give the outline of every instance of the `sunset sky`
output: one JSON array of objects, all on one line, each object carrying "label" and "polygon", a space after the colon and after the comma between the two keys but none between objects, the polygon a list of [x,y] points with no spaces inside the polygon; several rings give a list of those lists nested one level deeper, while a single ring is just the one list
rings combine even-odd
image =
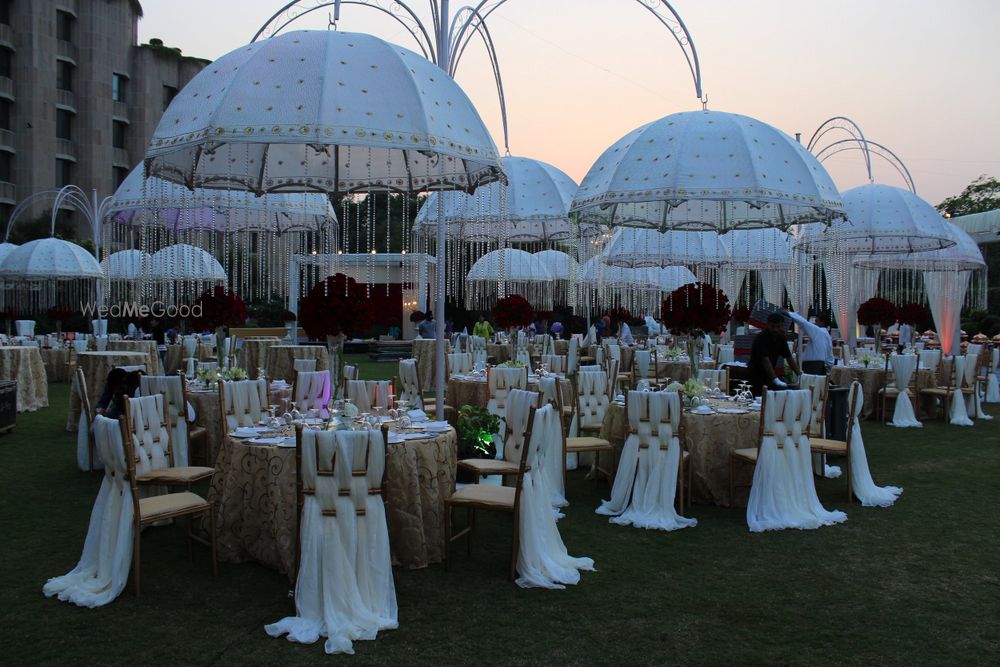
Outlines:
[{"label": "sunset sky", "polygon": [[[888,146],[907,163],[921,196],[935,205],[982,173],[1000,176],[1000,71],[1000,42],[994,34],[1000,23],[1000,1],[956,0],[946,3],[917,0],[677,0],[673,2],[695,39],[710,109],[752,115],[806,141],[817,127],[830,116],[845,115],[855,120],[870,138]],[[506,89],[512,153],[551,162],[579,181],[606,147],[635,127],[671,113],[700,108],[683,55],[671,36],[636,0],[511,0],[488,19],[498,51]],[[159,38],[189,55],[213,59],[246,43],[284,0],[145,0],[139,39]],[[502,150],[502,135],[495,89],[483,47],[471,45],[459,67],[458,81],[473,100]],[[344,6],[339,30],[372,33],[417,51],[416,43],[391,19],[357,6]],[[842,190],[867,181],[860,153],[846,153],[824,163]],[[288,28],[325,28],[326,13],[316,12]],[[896,185],[903,184],[890,167],[876,162],[875,180]],[[429,26],[430,13],[424,0],[410,2]]]}]

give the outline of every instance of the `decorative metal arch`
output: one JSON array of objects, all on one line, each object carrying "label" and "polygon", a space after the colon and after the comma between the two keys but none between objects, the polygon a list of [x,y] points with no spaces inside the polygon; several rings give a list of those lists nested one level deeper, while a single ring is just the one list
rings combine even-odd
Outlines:
[{"label": "decorative metal arch", "polygon": [[[861,151],[864,159],[869,182],[874,182],[871,157],[873,154],[883,159],[896,169],[911,192],[916,193],[915,183],[908,169],[901,159],[892,150],[881,144],[866,138],[859,125],[847,116],[835,116],[823,122],[814,133],[807,145],[807,149],[815,154],[820,163],[841,152],[856,150]],[[818,149],[824,136],[837,130],[846,132],[850,136],[846,139],[841,139],[825,145]]]},{"label": "decorative metal arch", "polygon": [[[461,58],[469,44],[477,34],[481,37],[490,60],[497,89],[503,129],[505,151],[509,154],[509,138],[505,96],[497,52],[486,22],[489,15],[509,0],[480,0],[477,4],[461,6],[452,16],[449,8],[450,0],[429,0],[432,22],[430,31],[413,9],[403,0],[292,0],[284,5],[263,24],[251,41],[272,37],[296,20],[315,11],[332,7],[331,25],[336,26],[342,5],[357,5],[376,10],[393,18],[409,33],[427,59],[433,62],[454,78]],[[694,83],[696,96],[705,107],[708,99],[703,93],[699,59],[691,34],[678,13],[667,0],[634,0],[653,15],[671,34],[681,49],[689,68]]]}]

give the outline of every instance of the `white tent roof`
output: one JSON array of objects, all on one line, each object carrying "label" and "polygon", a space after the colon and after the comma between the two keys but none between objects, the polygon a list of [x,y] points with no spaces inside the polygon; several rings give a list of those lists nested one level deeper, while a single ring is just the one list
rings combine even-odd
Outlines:
[{"label": "white tent roof", "polygon": [[162,249],[150,256],[148,262],[148,277],[153,280],[173,280],[223,282],[227,280],[227,276],[221,264],[210,254],[204,250],[185,244],[177,244]]},{"label": "white tent roof", "polygon": [[965,231],[978,243],[1000,242],[1000,208],[989,211],[954,217],[950,221]]},{"label": "white tent roof", "polygon": [[679,264],[720,265],[725,263],[728,258],[726,249],[715,231],[693,231],[671,230],[663,233],[652,229],[618,228],[602,252],[606,264],[631,268],[644,267],[658,267]]},{"label": "white tent roof", "polygon": [[0,264],[0,277],[8,279],[17,279],[37,281],[78,279],[83,278],[100,278],[102,274],[100,265],[90,252],[75,243],[55,238],[46,238],[28,242],[10,251]]},{"label": "white tent roof", "polygon": [[467,281],[499,281],[501,274],[501,269],[505,281],[526,283],[527,282],[551,282],[555,279],[543,262],[534,255],[525,251],[508,248],[487,253],[475,262],[467,275]]},{"label": "white tent roof", "polygon": [[809,222],[828,221],[843,211],[841,197],[829,175],[815,157],[791,137],[762,121],[736,114],[705,110],[672,114],[634,130],[608,148],[592,166],[574,198],[571,210],[613,225],[720,231],[739,228],[782,227]]},{"label": "white tent roof", "polygon": [[137,249],[118,251],[108,256],[100,263],[103,274],[106,279],[119,280],[135,280],[141,277],[144,263],[149,260],[149,255]]}]

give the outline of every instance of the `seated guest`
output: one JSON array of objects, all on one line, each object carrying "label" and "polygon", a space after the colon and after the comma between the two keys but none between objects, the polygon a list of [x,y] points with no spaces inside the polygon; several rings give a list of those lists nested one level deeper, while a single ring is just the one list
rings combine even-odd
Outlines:
[{"label": "seated guest", "polygon": [[129,372],[121,368],[113,368],[108,375],[101,396],[96,405],[96,413],[111,419],[119,419],[124,413],[124,405],[128,397],[134,396],[140,384],[141,371]]},{"label": "seated guest", "polygon": [[770,390],[783,389],[788,385],[779,378],[775,369],[779,357],[783,358],[797,376],[800,372],[798,366],[793,358],[787,342],[785,321],[781,314],[773,313],[768,316],[766,328],[758,333],[753,340],[750,360],[748,366],[749,381],[755,395],[760,395],[765,386]]}]

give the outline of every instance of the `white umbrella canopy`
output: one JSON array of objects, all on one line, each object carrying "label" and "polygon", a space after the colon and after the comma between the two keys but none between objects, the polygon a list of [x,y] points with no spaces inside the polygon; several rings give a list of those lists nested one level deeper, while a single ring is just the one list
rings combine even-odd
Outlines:
[{"label": "white umbrella canopy", "polygon": [[439,189],[474,190],[477,186],[502,178],[496,146],[468,97],[448,75],[417,53],[366,34],[324,30],[289,32],[236,49],[208,65],[181,90],[164,113],[154,133],[146,157],[147,174],[197,187],[248,190],[258,193],[316,191],[340,193],[374,189],[408,191]]},{"label": "white umbrella canopy", "polygon": [[662,233],[653,229],[623,228],[616,229],[610,241],[602,250],[603,260],[606,264],[630,268],[649,267],[663,267],[676,264],[687,264],[703,266],[716,266],[724,264],[728,261],[728,253],[718,234],[712,231],[693,231],[671,230]]},{"label": "white umbrella canopy", "polygon": [[495,301],[498,295],[498,285],[503,282],[507,294],[519,294],[527,299],[534,307],[547,310],[552,308],[553,296],[554,278],[542,260],[525,251],[511,248],[503,248],[487,253],[475,262],[466,276],[466,302],[471,307],[482,307]]},{"label": "white umbrella canopy", "polygon": [[660,269],[660,290],[666,293],[671,292],[684,285],[696,282],[697,278],[690,270],[685,267],[679,266],[671,266]]},{"label": "white umbrella canopy", "polygon": [[104,279],[109,280],[136,280],[141,277],[145,263],[149,260],[149,255],[137,249],[130,249],[113,253],[100,262]]},{"label": "white umbrella canopy", "polygon": [[796,246],[808,252],[855,255],[859,254],[910,253],[936,250],[954,245],[955,241],[950,236],[947,222],[934,207],[912,192],[898,187],[873,183],[862,185],[842,193],[847,219],[840,219],[825,229],[810,225],[799,230]]},{"label": "white umbrella canopy", "polygon": [[55,238],[46,238],[28,242],[12,249],[0,263],[0,280],[4,287],[4,307],[13,307],[22,315],[42,312],[50,306],[61,304],[73,308],[82,306],[84,302],[95,303],[95,290],[97,281],[102,275],[100,264],[85,248],[74,243]]},{"label": "white umbrella canopy", "polygon": [[855,265],[862,268],[891,270],[896,269],[908,269],[926,271],[951,271],[976,270],[985,268],[986,264],[979,246],[970,234],[956,225],[945,221],[945,232],[954,244],[935,251],[906,253],[890,253],[871,255],[862,255],[855,258]]},{"label": "white umbrella canopy", "polygon": [[706,110],[672,114],[636,129],[608,148],[590,169],[574,198],[570,211],[612,226],[633,226],[660,229],[713,230],[721,233],[732,229],[775,227],[786,229],[791,225],[830,221],[844,212],[840,196],[830,177],[816,158],[791,137],[764,122],[742,115]]},{"label": "white umbrella canopy", "polygon": [[793,267],[795,263],[792,250],[793,237],[786,232],[778,229],[755,229],[753,230],[734,230],[722,235],[720,238],[727,252],[729,265],[737,268],[753,270],[782,269]]},{"label": "white umbrella canopy", "polygon": [[574,276],[578,274],[579,266],[577,262],[565,252],[552,249],[537,252],[532,255],[545,267],[554,279],[565,281],[571,280]]},{"label": "white umbrella canopy", "polygon": [[3,260],[15,249],[19,247],[17,244],[8,243],[0,243],[0,264],[2,264]]},{"label": "white umbrella canopy", "polygon": [[156,281],[182,281],[223,282],[227,281],[227,275],[220,263],[209,253],[201,249],[185,244],[177,244],[160,250],[150,256],[147,263],[146,273],[149,278]]},{"label": "white umbrella canopy", "polygon": [[[414,224],[414,233],[421,235],[434,235],[439,220],[443,220],[447,226],[447,238],[468,241],[493,240],[506,240],[512,243],[545,243],[577,238],[577,226],[569,220],[569,207],[577,188],[576,183],[566,174],[551,164],[529,158],[508,156],[500,159],[508,180],[503,195],[501,183],[493,183],[479,190],[472,197],[459,192],[431,193],[417,215]],[[584,225],[580,231],[586,237],[595,235],[598,230],[594,225]],[[506,220],[506,225],[496,223]]]}]

